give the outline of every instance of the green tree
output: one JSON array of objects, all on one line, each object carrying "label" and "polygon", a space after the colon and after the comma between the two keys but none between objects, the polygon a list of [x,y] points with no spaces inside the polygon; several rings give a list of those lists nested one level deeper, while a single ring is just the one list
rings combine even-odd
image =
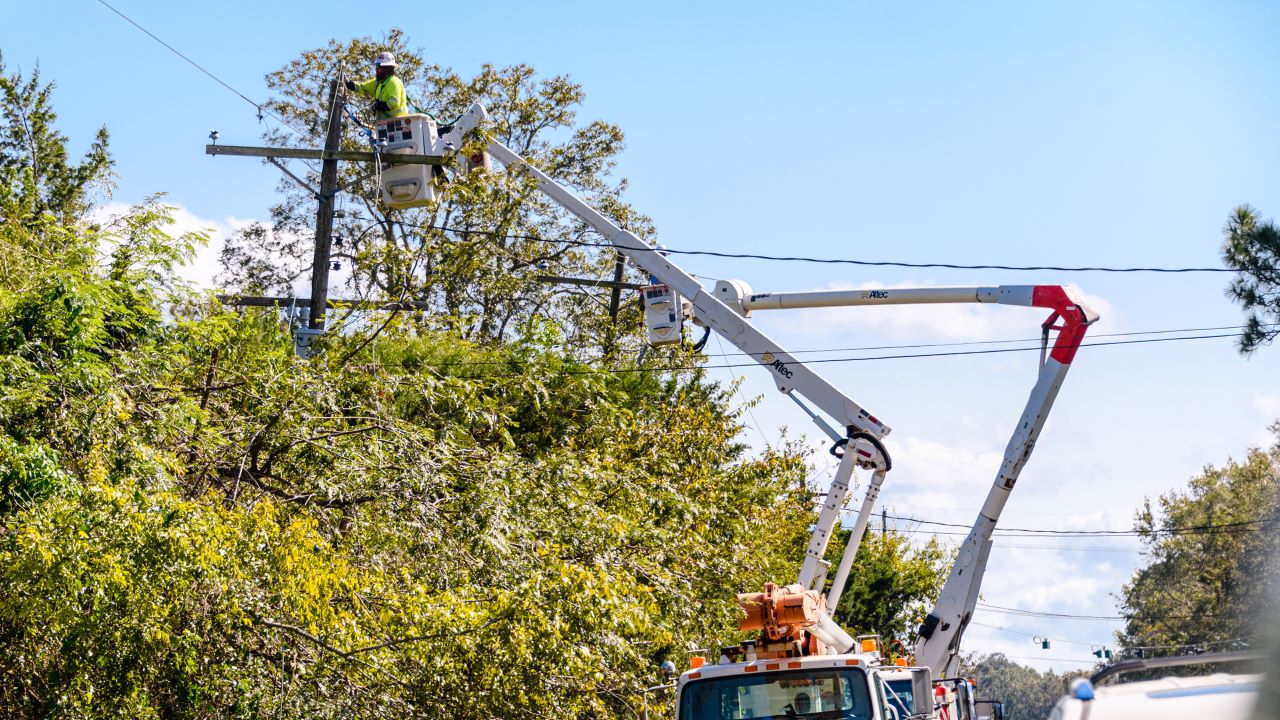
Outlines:
[{"label": "green tree", "polygon": [[[944,583],[952,555],[933,538],[919,546],[914,545],[906,535],[899,532],[873,532],[869,530],[863,540],[851,568],[849,582],[834,616],[839,623],[854,634],[879,634],[886,642],[895,640],[909,647],[921,618],[932,609]],[[849,531],[841,530],[833,537],[831,559],[836,564]]]},{"label": "green tree", "polygon": [[[1242,461],[1229,461],[1221,468],[1209,467],[1190,481],[1186,490],[1161,495],[1154,504],[1148,500],[1139,512],[1135,526],[1144,541],[1146,562],[1123,588],[1119,599],[1127,622],[1117,636],[1123,648],[1151,647],[1150,654],[1175,654],[1199,650],[1226,650],[1251,641],[1260,633],[1256,615],[1274,589],[1278,571],[1275,524],[1280,485],[1280,441],[1267,450],[1252,449]],[[1280,424],[1271,428],[1280,437]]]},{"label": "green tree", "polygon": [[[349,162],[341,169],[343,185],[350,188],[336,232],[342,243],[335,256],[352,267],[351,295],[362,298],[411,299],[432,304],[432,313],[418,319],[422,324],[454,331],[468,339],[488,341],[519,336],[522,323],[535,316],[552,318],[563,327],[570,346],[592,351],[615,347],[620,339],[630,353],[639,349],[638,333],[616,330],[636,327],[634,306],[619,327],[609,322],[600,297],[594,291],[535,282],[532,278],[549,267],[558,274],[604,277],[612,272],[615,254],[592,246],[608,244],[588,227],[537,192],[529,178],[506,172],[457,177],[440,189],[438,201],[425,208],[397,211],[381,207],[378,188],[364,166]],[[411,100],[444,123],[462,114],[471,104],[482,101],[491,116],[488,132],[569,187],[621,226],[653,241],[653,224],[621,201],[627,182],[611,177],[616,158],[623,148],[623,131],[604,121],[578,122],[577,111],[585,96],[582,87],[564,76],[541,78],[527,64],[498,68],[487,65],[470,78],[428,61],[397,28],[381,39],[333,40],[323,47],[306,51],[266,79],[277,95],[269,107],[298,130],[268,132],[267,141],[322,143],[330,82],[340,70],[362,75],[380,50],[394,51]],[[281,180],[282,202],[273,209],[272,227],[252,226],[228,243],[223,255],[224,277],[249,289],[286,289],[308,269],[314,214],[313,197],[290,181]],[[349,124],[343,143],[349,149],[368,148],[363,136]],[[362,100],[351,98],[352,110],[362,109]]]},{"label": "green tree", "polygon": [[1238,342],[1241,353],[1247,354],[1272,341],[1280,332],[1280,228],[1271,220],[1263,220],[1255,209],[1246,204],[1236,208],[1224,227],[1224,241],[1222,252],[1224,263],[1238,273],[1227,288],[1227,295],[1240,304],[1248,315],[1245,328]]},{"label": "green tree", "polygon": [[308,362],[293,357],[287,328],[272,311],[239,315],[192,298],[172,282],[173,266],[194,240],[171,238],[163,206],[142,206],[100,235],[68,227],[73,239],[111,252],[106,263],[86,261],[95,253],[70,254],[30,279],[0,288],[0,386],[6,394],[0,464],[4,495],[0,549],[0,702],[13,716],[466,717],[604,716],[628,713],[659,660],[732,636],[737,614],[734,592],[795,571],[794,539],[809,517],[797,452],[748,458],[726,392],[697,373],[602,373],[552,348],[562,344],[551,327],[509,345],[483,347],[395,322],[380,335],[333,335],[326,353]]},{"label": "green tree", "polygon": [[1065,693],[1070,680],[1085,674],[1071,672],[1060,674],[1051,671],[1041,672],[1013,661],[999,652],[987,655],[970,655],[965,657],[963,663],[963,675],[975,679],[977,699],[1000,701],[1004,703],[1007,720],[1035,720],[1048,717],[1052,708]]},{"label": "green tree", "polygon": [[77,218],[90,207],[93,191],[110,189],[112,163],[108,150],[108,135],[105,127],[101,128],[79,164],[71,163],[66,146],[67,138],[55,128],[56,115],[52,103],[53,83],[41,85],[38,67],[25,80],[20,73],[8,74],[0,55],[0,154],[0,210],[6,218],[37,217],[46,212],[64,217]]},{"label": "green tree", "polygon": [[[754,457],[743,443],[732,392],[695,369],[674,371],[656,354],[619,372],[585,358],[584,328],[602,314],[595,308],[576,319],[500,302],[484,312],[502,331],[481,331],[475,320],[441,323],[392,312],[371,326],[355,315],[307,361],[293,355],[289,323],[271,308],[236,312],[191,292],[174,275],[204,237],[173,232],[171,210],[155,197],[100,228],[86,227],[71,211],[30,215],[24,205],[5,205],[0,240],[24,252],[0,273],[0,703],[9,717],[266,718],[630,717],[658,662],[737,637],[737,592],[795,575],[813,513],[802,454],[792,443]],[[891,538],[872,542],[864,580],[874,583],[895,549]],[[490,264],[449,266],[483,298]],[[897,594],[879,600],[854,591],[867,608],[901,602],[903,583],[884,583]],[[696,366],[696,356],[677,348],[678,367]],[[886,612],[875,625],[893,628],[898,615]]]}]

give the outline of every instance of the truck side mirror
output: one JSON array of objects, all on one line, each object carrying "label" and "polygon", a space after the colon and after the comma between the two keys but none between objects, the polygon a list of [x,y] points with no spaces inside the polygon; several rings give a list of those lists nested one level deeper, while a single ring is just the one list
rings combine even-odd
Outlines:
[{"label": "truck side mirror", "polygon": [[911,668],[911,675],[913,702],[912,714],[916,716],[932,716],[934,711],[933,704],[934,694],[930,668]]}]

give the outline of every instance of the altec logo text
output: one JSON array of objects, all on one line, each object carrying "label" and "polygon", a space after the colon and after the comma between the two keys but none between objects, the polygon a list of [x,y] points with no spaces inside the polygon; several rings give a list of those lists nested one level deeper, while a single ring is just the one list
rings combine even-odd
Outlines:
[{"label": "altec logo text", "polygon": [[793,371],[785,365],[782,361],[778,360],[771,352],[767,352],[762,355],[762,360],[784,377],[790,379],[793,375]]}]

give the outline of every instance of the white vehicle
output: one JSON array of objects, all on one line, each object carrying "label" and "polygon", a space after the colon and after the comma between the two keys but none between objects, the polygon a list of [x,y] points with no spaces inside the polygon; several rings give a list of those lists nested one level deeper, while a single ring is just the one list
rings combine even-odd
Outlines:
[{"label": "white vehicle", "polygon": [[1197,676],[1167,676],[1159,679],[1124,683],[1102,687],[1102,680],[1127,672],[1261,659],[1261,653],[1235,652],[1209,655],[1122,661],[1095,674],[1087,680],[1081,679],[1074,682],[1070,693],[1059,701],[1050,715],[1050,720],[1128,720],[1134,718],[1159,718],[1163,720],[1247,720],[1252,717],[1262,684],[1261,674],[1233,674],[1219,673]]},{"label": "white vehicle", "polygon": [[[701,657],[675,682],[679,720],[768,718],[808,716],[868,720],[901,720],[905,716],[935,718],[932,677],[952,673],[961,636],[972,615],[991,545],[991,533],[1033,447],[1088,327],[1099,318],[1073,288],[1049,285],[986,286],[755,294],[743,281],[719,281],[711,291],[648,243],[619,227],[497,140],[490,139],[487,153],[509,169],[530,175],[543,193],[593,228],[655,281],[644,292],[650,343],[680,343],[684,321],[715,331],[771,372],[778,390],[797,402],[834,441],[832,451],[840,460],[794,584],[738,595],[747,615],[739,629],[759,632],[759,639],[721,650],[715,665],[704,665]],[[893,463],[881,440],[891,432],[888,426],[753,326],[749,319],[754,311],[795,308],[937,303],[993,303],[1041,308],[1051,313],[1042,326],[1042,351],[1038,378],[1007,447],[1004,460],[971,533],[964,542],[936,607],[921,626],[915,652],[919,667],[903,669],[882,663],[877,641],[857,642],[830,617],[838,602],[880,488]],[[823,593],[829,569],[823,555],[847,497],[855,467],[871,471],[867,490],[829,593]],[[441,138],[428,138],[434,146],[461,147],[463,135],[488,117],[477,103]],[[905,671],[913,689],[910,702],[891,702],[890,672],[898,682]],[[973,720],[972,692],[964,702],[965,716],[947,720]],[[488,166],[488,157],[470,160],[471,164]],[[819,416],[818,411],[836,423],[837,430]]]}]

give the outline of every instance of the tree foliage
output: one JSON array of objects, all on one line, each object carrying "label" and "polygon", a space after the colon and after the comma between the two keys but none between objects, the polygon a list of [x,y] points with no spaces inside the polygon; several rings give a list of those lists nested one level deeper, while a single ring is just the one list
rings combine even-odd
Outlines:
[{"label": "tree foliage", "polygon": [[[793,444],[754,457],[741,442],[731,390],[708,381],[700,370],[663,371],[663,356],[618,372],[584,358],[583,328],[607,323],[593,302],[571,317],[508,300],[439,323],[400,313],[340,316],[308,361],[294,356],[289,323],[271,308],[236,313],[184,286],[173,274],[205,237],[173,232],[171,210],[155,197],[100,227],[83,223],[78,199],[36,214],[10,191],[0,221],[5,264],[0,264],[0,704],[8,717],[255,718],[510,718],[631,716],[658,662],[735,638],[738,592],[794,575],[807,533],[813,494],[802,455]],[[884,580],[892,537],[873,542],[865,582],[913,591],[920,579]],[[489,260],[449,270],[483,297]],[[529,90],[504,71],[491,76],[518,98]],[[558,147],[522,135],[550,163]],[[512,298],[541,293],[526,277]],[[688,349],[677,349],[678,365],[698,364]],[[481,331],[482,314],[502,330]]]},{"label": "tree foliage", "polygon": [[[931,610],[941,590],[953,556],[932,537],[924,545],[914,546],[907,536],[899,532],[873,532],[868,529],[851,566],[849,586],[845,590],[834,616],[839,623],[854,634],[879,634],[886,642],[896,640],[908,648],[914,639],[914,632],[920,621]],[[832,540],[832,553],[842,551],[849,531],[841,529]],[[831,559],[834,566],[839,560],[833,553]]]},{"label": "tree foliage", "polygon": [[37,217],[47,212],[66,217],[77,217],[90,207],[93,190],[105,190],[110,187],[112,162],[108,150],[108,135],[105,127],[101,128],[79,164],[71,163],[66,146],[67,138],[54,128],[56,117],[51,100],[53,83],[41,84],[38,67],[25,80],[20,73],[8,74],[0,56],[0,163],[0,209],[8,219],[20,216]]},{"label": "tree foliage", "polygon": [[[531,281],[547,269],[559,274],[602,278],[612,273],[616,255],[592,247],[604,243],[590,228],[538,193],[529,178],[505,173],[454,178],[440,187],[438,200],[427,208],[391,211],[378,204],[379,189],[362,164],[341,165],[341,183],[350,189],[335,232],[342,242],[335,256],[352,268],[348,291],[353,297],[428,302],[434,311],[419,322],[479,341],[514,338],[523,322],[534,316],[556,317],[570,346],[589,351],[615,348],[620,341],[632,353],[639,348],[637,333],[619,332],[618,327],[635,327],[633,306],[619,326],[607,321],[598,292]],[[338,41],[305,52],[266,79],[277,95],[269,107],[290,124],[267,135],[268,141],[322,145],[330,82],[341,69],[360,77],[371,71],[371,60],[382,50],[394,51],[411,101],[446,123],[478,101],[484,104],[492,120],[484,130],[569,187],[619,225],[653,241],[654,225],[621,201],[627,182],[612,177],[615,160],[623,147],[623,133],[617,126],[601,121],[580,122],[576,113],[586,94],[566,76],[540,78],[527,64],[498,68],[487,65],[470,78],[427,60],[397,28],[380,40],[368,38]],[[252,226],[228,243],[223,255],[224,277],[248,290],[288,290],[306,271],[311,252],[314,201],[310,193],[282,179],[282,201],[273,210],[272,226]],[[368,149],[367,141],[350,122],[342,141],[347,149]],[[366,109],[359,98],[349,99],[351,111]],[[316,168],[307,175],[315,185]]]},{"label": "tree foliage", "polygon": [[1238,273],[1227,288],[1227,295],[1238,303],[1248,315],[1245,328],[1239,340],[1239,348],[1242,353],[1248,354],[1269,343],[1280,333],[1280,228],[1271,220],[1263,220],[1255,209],[1245,204],[1236,208],[1224,227],[1223,261]]},{"label": "tree foliage", "polygon": [[[1183,490],[1160,496],[1154,504],[1148,500],[1138,514],[1135,526],[1144,541],[1146,562],[1123,588],[1120,598],[1127,624],[1117,635],[1123,648],[1134,655],[1141,646],[1147,656],[1234,649],[1254,643],[1260,632],[1259,611],[1266,606],[1279,574],[1275,524],[1280,487],[1280,441],[1267,450],[1254,449],[1241,461],[1230,461],[1220,468],[1208,467]],[[1280,438],[1280,424],[1271,428]]]},{"label": "tree foliage", "polygon": [[1051,709],[1064,694],[1070,681],[1084,673],[1070,672],[1059,674],[1052,671],[1041,672],[1013,661],[1000,652],[987,655],[969,655],[964,658],[962,674],[975,680],[976,686],[976,695],[979,700],[1003,701],[1007,720],[1036,720],[1049,717]]},{"label": "tree foliage", "polygon": [[803,529],[809,514],[802,464],[795,452],[747,458],[725,393],[697,374],[599,373],[550,348],[555,333],[492,349],[393,325],[374,341],[359,333],[333,337],[323,356],[306,363],[292,356],[288,328],[271,312],[237,315],[166,290],[169,258],[185,249],[145,247],[165,221],[163,209],[141,207],[119,227],[140,236],[113,235],[111,261],[48,268],[28,284],[0,292],[0,383],[5,395],[0,461],[4,538],[0,545],[0,702],[16,717],[75,715],[278,717],[469,717],[624,714],[658,661],[733,635],[736,591],[794,571],[794,542],[771,541],[778,528]]}]

